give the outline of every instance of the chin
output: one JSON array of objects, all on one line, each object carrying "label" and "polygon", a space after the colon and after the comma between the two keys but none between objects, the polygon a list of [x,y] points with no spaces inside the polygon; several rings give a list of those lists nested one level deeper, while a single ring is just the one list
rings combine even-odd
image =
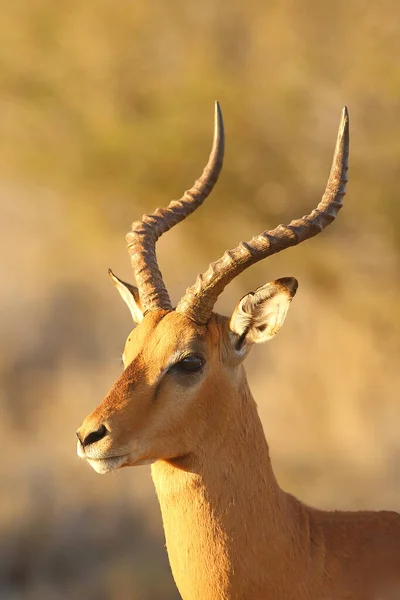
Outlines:
[{"label": "chin", "polygon": [[133,461],[128,454],[123,456],[119,456],[108,458],[100,458],[96,459],[84,457],[89,464],[97,473],[101,474],[105,474],[112,471],[125,467],[135,466],[150,465],[156,461],[153,459],[141,459]]},{"label": "chin", "polygon": [[95,459],[85,458],[90,465],[97,473],[101,474],[105,474],[112,471],[116,470],[124,466],[128,466],[128,456],[127,455],[121,456],[99,459]]}]

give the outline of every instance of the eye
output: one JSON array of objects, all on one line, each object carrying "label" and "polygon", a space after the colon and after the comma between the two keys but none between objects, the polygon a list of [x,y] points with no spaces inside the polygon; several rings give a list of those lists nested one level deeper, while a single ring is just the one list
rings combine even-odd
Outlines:
[{"label": "eye", "polygon": [[188,374],[195,374],[201,372],[205,362],[204,358],[198,355],[188,355],[176,363],[170,368],[170,372],[176,372]]}]

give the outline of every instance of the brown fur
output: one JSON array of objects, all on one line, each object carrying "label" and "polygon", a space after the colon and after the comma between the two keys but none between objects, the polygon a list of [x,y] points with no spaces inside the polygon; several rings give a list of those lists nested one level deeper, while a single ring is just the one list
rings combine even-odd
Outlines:
[{"label": "brown fur", "polygon": [[[79,450],[81,456],[101,465],[102,472],[113,469],[113,463],[101,462],[108,457],[124,456],[116,466],[129,466],[153,460],[152,474],[161,508],[171,568],[180,593],[185,600],[400,600],[400,514],[387,512],[324,512],[306,506],[282,490],[275,479],[263,430],[241,361],[247,351],[240,355],[234,348],[228,319],[214,314],[206,326],[197,326],[181,313],[159,311],[148,314],[128,338],[124,352],[125,370],[102,403],[84,422],[78,433],[82,439],[104,423],[110,433],[96,443]],[[206,361],[202,375],[192,379],[164,371],[171,356],[187,351],[204,354]]]}]

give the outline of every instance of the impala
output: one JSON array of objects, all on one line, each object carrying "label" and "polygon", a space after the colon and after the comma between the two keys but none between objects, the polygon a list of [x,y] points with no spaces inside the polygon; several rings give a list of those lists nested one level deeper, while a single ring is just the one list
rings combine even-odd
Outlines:
[{"label": "impala", "polygon": [[254,401],[247,382],[243,363],[253,345],[273,338],[282,326],[298,285],[293,277],[284,277],[265,284],[241,298],[229,319],[213,312],[215,302],[227,284],[242,271],[258,261],[316,235],[333,221],[342,204],[347,179],[349,135],[348,112],[343,109],[332,167],[323,199],[309,215],[258,235],[228,251],[202,274],[173,309],[157,263],[155,245],[159,237],[195,210],[210,193],[219,176],[223,161],[224,139],[222,115],[217,102],[213,148],[203,174],[181,198],[134,223],[126,238],[137,287],[124,282],[110,272],[111,278],[128,307],[137,326],[128,336],[123,355],[125,369],[101,404],[85,419],[78,431],[78,454],[100,474],[122,467],[152,463],[152,475],[161,508],[169,559],[176,583],[183,600],[400,600],[400,515],[393,512],[328,512],[308,507],[279,487],[272,469],[268,447]]}]

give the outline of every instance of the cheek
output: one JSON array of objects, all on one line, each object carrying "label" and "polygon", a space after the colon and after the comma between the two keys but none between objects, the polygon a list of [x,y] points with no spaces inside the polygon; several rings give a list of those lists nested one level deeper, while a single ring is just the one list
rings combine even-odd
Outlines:
[{"label": "cheek", "polygon": [[196,431],[198,431],[201,421],[200,417],[202,410],[201,408],[202,390],[204,386],[200,382],[198,385],[186,386],[174,386],[164,385],[162,391],[161,388],[153,404],[148,424],[147,430],[153,441],[157,441],[161,440],[169,445],[172,442],[178,445],[187,445],[188,440],[192,439]]}]

